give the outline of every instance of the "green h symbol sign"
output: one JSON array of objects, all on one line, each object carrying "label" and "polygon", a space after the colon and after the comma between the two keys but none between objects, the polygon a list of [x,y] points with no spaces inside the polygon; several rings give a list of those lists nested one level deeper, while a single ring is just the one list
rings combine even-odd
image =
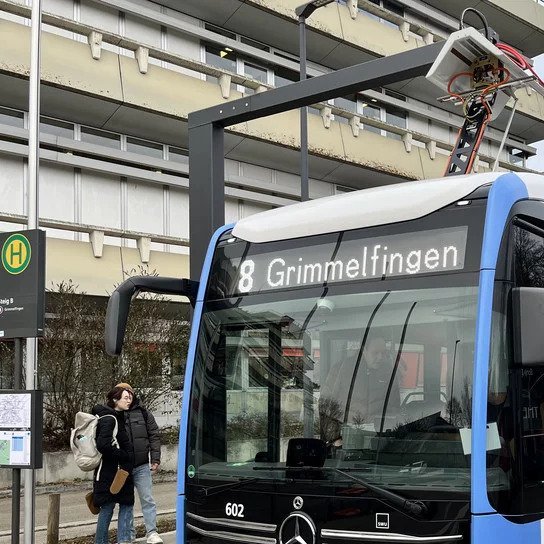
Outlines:
[{"label": "green h symbol sign", "polygon": [[[19,240],[15,240],[9,245],[8,250],[8,258],[10,266],[14,268],[20,267],[23,261],[23,256],[24,246]],[[15,262],[15,258],[19,259],[18,260],[17,265]]]},{"label": "green h symbol sign", "polygon": [[2,247],[1,256],[1,261],[4,269],[9,273],[15,275],[19,274],[27,268],[31,259],[31,246],[29,240],[22,234],[13,234],[7,238]]}]

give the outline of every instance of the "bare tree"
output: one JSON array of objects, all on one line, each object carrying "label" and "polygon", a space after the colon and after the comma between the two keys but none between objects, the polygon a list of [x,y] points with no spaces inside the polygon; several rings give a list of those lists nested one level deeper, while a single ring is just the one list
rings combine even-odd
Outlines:
[{"label": "bare tree", "polygon": [[130,382],[141,394],[142,402],[151,409],[156,408],[161,397],[172,389],[174,374],[177,379],[176,388],[180,388],[184,371],[189,332],[189,325],[183,318],[183,304],[169,302],[163,297],[147,297],[134,303],[130,313],[123,355],[119,358],[111,358],[104,352],[104,330],[106,299],[79,293],[77,287],[70,280],[56,286],[54,292],[48,292],[48,311],[44,337],[40,341],[38,374],[41,387],[44,391],[44,441],[49,449],[68,447],[70,429],[77,411],[90,411],[93,405],[103,403],[107,392],[118,382]]},{"label": "bare tree", "polygon": [[179,315],[169,315],[163,296],[146,294],[132,304],[128,322],[122,358],[122,367],[119,376],[123,381],[131,384],[138,389],[141,401],[149,409],[156,408],[161,398],[174,389],[181,389],[185,370],[185,360],[189,339],[189,324]]}]

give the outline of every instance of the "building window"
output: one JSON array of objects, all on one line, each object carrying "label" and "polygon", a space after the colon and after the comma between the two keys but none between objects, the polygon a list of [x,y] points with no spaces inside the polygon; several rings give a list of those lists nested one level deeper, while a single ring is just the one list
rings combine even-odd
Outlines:
[{"label": "building window", "polygon": [[[385,108],[386,119],[386,123],[395,126],[402,128],[406,128],[407,124],[407,115],[406,111],[387,105]],[[402,139],[401,135],[393,132],[387,131],[387,137],[390,137],[394,139]]]},{"label": "building window", "polygon": [[82,126],[81,129],[81,140],[84,142],[97,145],[104,146],[116,149],[121,149],[121,138],[119,134],[117,134],[101,130]]},{"label": "building window", "polygon": [[277,65],[274,69],[274,86],[278,87],[290,84],[299,81],[299,73],[289,69]]},{"label": "building window", "polygon": [[45,117],[41,117],[40,122],[40,132],[57,136],[73,139],[74,137],[74,126],[73,124],[58,120]]},{"label": "building window", "polygon": [[404,17],[405,11],[404,12],[404,7],[400,4],[391,0],[382,0],[382,7],[387,10],[393,13],[402,17]]},{"label": "building window", "polygon": [[[344,97],[334,98],[334,105],[350,112],[357,113],[357,103],[358,99],[357,94],[353,94]],[[340,115],[336,115],[335,120],[341,123],[345,124],[349,123],[349,119]]]},{"label": "building window", "polygon": [[[373,4],[403,18],[405,14],[403,6],[393,1],[389,0],[368,0]],[[398,29],[398,24],[397,24],[377,15],[376,15],[365,10],[361,7],[359,7],[359,12],[363,13],[364,15],[380,22],[385,25],[393,28]]]},{"label": "building window", "polygon": [[[360,106],[363,116],[378,120],[381,120],[381,108],[375,104],[362,103]],[[381,129],[372,125],[367,124],[363,122],[363,129],[377,134],[381,134]]]},{"label": "building window", "polygon": [[189,160],[188,155],[188,151],[184,149],[171,146],[169,146],[169,160],[185,164],[188,164]]},{"label": "building window", "polygon": [[[266,68],[258,65],[252,62],[245,60],[244,59],[243,64],[244,75],[249,76],[254,79],[266,85],[268,81],[268,72]],[[247,94],[253,94],[256,90],[250,87],[245,87],[243,91]]]},{"label": "building window", "polygon": [[351,112],[355,113],[357,110],[357,102],[358,98],[356,94],[352,94],[347,96],[336,98],[334,100],[334,104],[338,107]]},{"label": "building window", "polygon": [[22,128],[24,128],[24,112],[18,111],[7,108],[0,107],[0,124],[2,124]]},{"label": "building window", "polygon": [[231,47],[222,47],[212,44],[205,44],[206,57],[205,62],[208,64],[223,70],[236,73],[236,54]]},{"label": "building window", "polygon": [[227,30],[208,23],[205,24],[205,29],[233,40],[236,40],[237,38],[236,34],[232,32]]},{"label": "building window", "polygon": [[127,151],[160,159],[163,159],[164,156],[163,145],[161,144],[147,141],[130,137],[127,137]]},{"label": "building window", "polygon": [[525,167],[527,155],[523,150],[516,148],[507,148],[508,156],[508,162],[511,164],[522,167]]},{"label": "building window", "polygon": [[[405,129],[407,128],[407,121],[408,115],[406,111],[400,108],[388,104],[384,104],[374,98],[370,98],[369,102],[362,102],[363,98],[359,97],[359,111],[363,116],[378,120],[390,125]],[[363,124],[364,129],[390,138],[398,140],[402,139],[401,135],[391,131],[372,126],[368,124]],[[378,89],[374,89],[375,91],[386,95],[401,101],[406,101],[405,97],[393,91]]]},{"label": "building window", "polygon": [[[299,81],[299,72],[279,66],[267,67],[259,63],[258,55],[254,58],[248,57],[244,58],[230,46],[223,46],[211,43],[204,43],[205,56],[204,61],[210,65],[223,70],[242,75],[246,75],[265,84],[270,84],[277,87]],[[275,50],[265,44],[220,28],[210,24],[205,24],[206,29],[261,51],[270,52],[282,58],[298,63],[298,58]],[[255,89],[232,84],[231,89],[251,94],[255,92]],[[217,82],[217,77],[207,76],[205,80]]]},{"label": "building window", "polygon": [[241,37],[240,41],[244,44],[248,45],[256,49],[260,49],[260,50],[268,52],[270,51],[270,47],[264,44],[248,38],[242,37]]},{"label": "building window", "polygon": [[395,91],[393,91],[389,89],[384,89],[384,94],[389,97],[394,98],[401,101],[406,102],[406,97],[403,95]]}]

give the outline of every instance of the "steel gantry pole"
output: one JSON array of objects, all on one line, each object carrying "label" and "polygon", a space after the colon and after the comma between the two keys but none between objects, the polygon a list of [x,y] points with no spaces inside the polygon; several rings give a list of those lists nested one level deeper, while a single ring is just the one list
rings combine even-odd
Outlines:
[{"label": "steel gantry pole", "polygon": [[190,174],[189,197],[191,203],[195,202],[198,204],[189,206],[190,232],[191,247],[190,254],[190,277],[199,280],[201,267],[204,260],[211,233],[225,223],[224,188],[224,132],[223,127],[213,123],[192,127],[189,132],[192,143],[189,147],[189,164],[197,165],[194,172]]}]

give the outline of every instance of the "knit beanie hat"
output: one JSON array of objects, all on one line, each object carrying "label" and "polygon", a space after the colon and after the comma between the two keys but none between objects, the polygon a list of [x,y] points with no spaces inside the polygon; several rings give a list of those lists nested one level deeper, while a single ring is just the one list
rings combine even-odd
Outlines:
[{"label": "knit beanie hat", "polygon": [[126,383],[119,383],[114,387],[118,388],[117,387],[124,389],[128,391],[134,395],[134,391],[130,384]]}]

